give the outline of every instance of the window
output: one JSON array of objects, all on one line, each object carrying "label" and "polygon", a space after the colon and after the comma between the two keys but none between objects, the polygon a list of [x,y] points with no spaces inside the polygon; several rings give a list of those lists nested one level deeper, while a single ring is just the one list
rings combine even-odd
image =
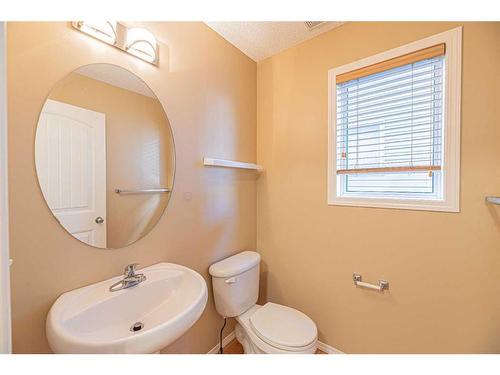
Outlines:
[{"label": "window", "polygon": [[460,57],[461,29],[459,28],[329,71],[329,155],[328,200],[330,204],[433,210],[458,212],[459,175],[460,97]]}]

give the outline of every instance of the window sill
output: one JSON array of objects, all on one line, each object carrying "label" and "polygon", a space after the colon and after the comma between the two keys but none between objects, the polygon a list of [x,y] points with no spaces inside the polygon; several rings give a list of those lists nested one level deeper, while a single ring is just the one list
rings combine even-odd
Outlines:
[{"label": "window sill", "polygon": [[344,206],[359,207],[399,209],[409,210],[432,211],[460,213],[458,202],[448,202],[440,200],[404,199],[374,198],[339,197],[336,197],[327,201],[329,206],[335,205]]}]

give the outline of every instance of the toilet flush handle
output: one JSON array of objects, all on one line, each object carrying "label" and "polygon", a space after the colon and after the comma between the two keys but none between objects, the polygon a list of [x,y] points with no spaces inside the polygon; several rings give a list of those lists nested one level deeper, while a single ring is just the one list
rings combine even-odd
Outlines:
[{"label": "toilet flush handle", "polygon": [[232,277],[225,280],[226,285],[227,284],[232,284],[236,282],[236,278],[234,277]]}]

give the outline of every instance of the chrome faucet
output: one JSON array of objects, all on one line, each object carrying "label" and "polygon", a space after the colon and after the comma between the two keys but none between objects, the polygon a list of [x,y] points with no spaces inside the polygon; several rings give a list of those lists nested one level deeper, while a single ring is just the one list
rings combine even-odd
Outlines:
[{"label": "chrome faucet", "polygon": [[136,274],[135,271],[138,265],[137,263],[133,263],[135,264],[130,264],[125,267],[124,274],[124,278],[121,280],[115,283],[109,287],[109,291],[112,292],[133,287],[146,280],[146,276],[143,274]]}]

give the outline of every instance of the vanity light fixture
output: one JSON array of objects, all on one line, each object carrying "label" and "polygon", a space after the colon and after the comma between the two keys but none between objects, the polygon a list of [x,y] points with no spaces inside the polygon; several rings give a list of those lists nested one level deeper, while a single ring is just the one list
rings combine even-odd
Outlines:
[{"label": "vanity light fixture", "polygon": [[117,38],[117,22],[111,21],[78,21],[72,23],[73,27],[84,33],[111,45],[115,45]]},{"label": "vanity light fixture", "polygon": [[92,21],[75,21],[71,23],[74,28],[84,33],[122,50],[145,61],[157,66],[159,61],[159,54],[158,56],[159,47],[155,37],[151,32],[144,28],[138,27],[128,27],[122,23],[117,22],[103,21],[94,22]]},{"label": "vanity light fixture", "polygon": [[157,51],[158,53],[158,47],[155,36],[149,31],[143,28],[139,28],[131,28],[127,30],[126,39],[126,46],[125,48],[127,52],[133,55],[156,65],[158,58]]}]

